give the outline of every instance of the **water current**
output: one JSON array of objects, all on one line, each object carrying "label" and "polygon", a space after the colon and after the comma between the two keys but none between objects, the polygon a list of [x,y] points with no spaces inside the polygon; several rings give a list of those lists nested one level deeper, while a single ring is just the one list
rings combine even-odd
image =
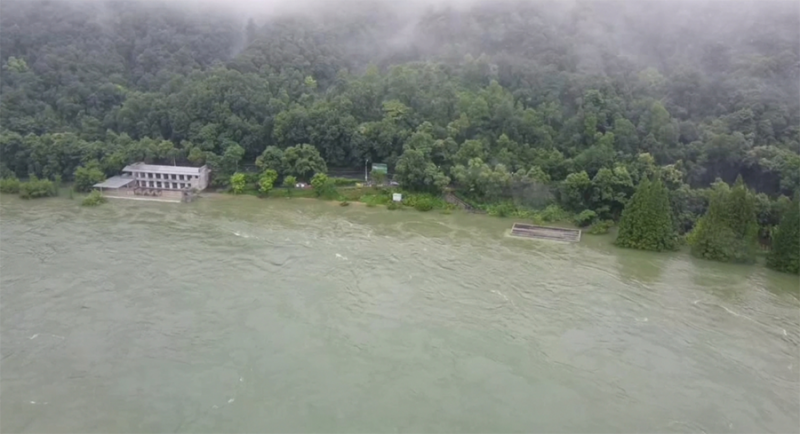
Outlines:
[{"label": "water current", "polygon": [[584,236],[579,244],[512,239],[506,235],[513,221],[482,216],[398,211],[297,199],[207,198],[188,205],[115,200],[97,208],[83,208],[65,198],[28,201],[0,197],[0,431],[5,432],[593,432],[702,432],[713,433],[798,432],[800,424],[800,305],[797,277],[773,273],[762,266],[738,266],[695,260],[683,252],[655,254],[614,248],[607,237]]}]

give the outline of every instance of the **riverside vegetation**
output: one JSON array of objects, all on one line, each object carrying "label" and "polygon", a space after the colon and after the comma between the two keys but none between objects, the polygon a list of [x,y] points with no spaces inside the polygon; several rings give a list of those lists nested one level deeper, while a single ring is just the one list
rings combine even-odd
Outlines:
[{"label": "riverside vegetation", "polygon": [[[82,2],[33,2],[10,0],[0,19],[0,49],[3,74],[0,104],[0,191],[28,198],[54,196],[62,178],[80,192],[132,162],[208,165],[213,172],[213,186],[239,194],[313,196],[350,203],[450,210],[441,193],[448,189],[465,202],[492,215],[525,218],[540,222],[570,221],[592,233],[605,233],[619,221],[618,246],[651,250],[672,250],[685,240],[699,258],[752,263],[761,244],[773,246],[766,264],[782,271],[797,272],[796,203],[789,200],[800,186],[800,130],[798,17],[791,2],[743,3],[732,9],[722,1],[700,7],[689,2],[596,2],[575,4],[514,1],[402,11],[388,5],[321,6],[316,13],[277,13],[243,19],[235,14],[147,2],[105,3],[99,9]],[[386,163],[405,195],[402,206],[391,202],[391,189],[344,188],[349,182],[326,174],[342,168],[362,170],[366,161]],[[712,31],[704,24],[708,18],[728,24]],[[292,188],[298,181],[312,184],[312,191]],[[413,35],[398,39],[399,29],[414,28]]]}]

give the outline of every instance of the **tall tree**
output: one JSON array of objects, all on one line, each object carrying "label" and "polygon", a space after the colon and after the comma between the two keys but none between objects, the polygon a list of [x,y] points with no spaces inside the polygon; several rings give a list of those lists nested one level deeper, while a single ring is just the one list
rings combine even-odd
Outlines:
[{"label": "tall tree", "polygon": [[645,178],[639,185],[633,196],[624,208],[620,222],[618,235],[615,244],[621,247],[655,251],[674,250],[677,244],[671,217],[669,197],[668,191],[660,179],[653,181]]},{"label": "tall tree", "polygon": [[767,257],[767,266],[772,269],[783,272],[796,274],[800,274],[800,201],[796,195],[789,208],[784,214],[774,236],[772,244],[772,248]]}]

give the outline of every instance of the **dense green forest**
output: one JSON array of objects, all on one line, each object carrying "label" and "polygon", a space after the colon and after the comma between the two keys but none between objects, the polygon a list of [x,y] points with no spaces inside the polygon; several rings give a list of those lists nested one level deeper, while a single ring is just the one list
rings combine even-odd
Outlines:
[{"label": "dense green forest", "polygon": [[212,3],[201,7],[154,1],[38,1],[4,0],[0,17],[2,80],[0,107],[0,170],[5,177],[73,180],[82,165],[112,176],[129,162],[209,164],[217,186],[227,187],[234,172],[271,170],[306,181],[316,172],[336,168],[364,169],[365,161],[386,163],[403,189],[436,192],[449,185],[479,203],[511,201],[517,206],[542,206],[553,200],[570,212],[592,211],[598,220],[617,220],[642,178],[658,174],[669,191],[673,225],[680,234],[690,230],[709,205],[710,187],[717,179],[732,184],[739,174],[758,195],[755,201],[762,239],[780,220],[780,195],[790,196],[800,185],[800,17],[796,1],[725,2],[666,1],[508,1],[392,6],[387,1],[322,2],[310,9],[250,11]]}]

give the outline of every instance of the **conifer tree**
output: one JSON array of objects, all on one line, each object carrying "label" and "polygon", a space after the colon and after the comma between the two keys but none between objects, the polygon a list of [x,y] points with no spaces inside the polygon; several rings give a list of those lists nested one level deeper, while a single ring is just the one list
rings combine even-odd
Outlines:
[{"label": "conifer tree", "polygon": [[773,240],[772,249],[767,258],[767,266],[773,270],[790,273],[800,274],[800,198],[796,195],[790,207],[784,215],[781,220]]},{"label": "conifer tree", "polygon": [[655,251],[674,250],[676,246],[676,239],[672,223],[668,191],[659,178],[652,182],[645,177],[639,185],[635,193],[624,208],[620,222],[618,235],[615,244],[621,247]]},{"label": "conifer tree", "polygon": [[696,256],[717,261],[749,263],[754,262],[757,250],[758,224],[756,218],[754,196],[748,189],[739,175],[733,188],[722,182],[715,183],[707,212],[699,221],[689,238],[692,253]]}]

